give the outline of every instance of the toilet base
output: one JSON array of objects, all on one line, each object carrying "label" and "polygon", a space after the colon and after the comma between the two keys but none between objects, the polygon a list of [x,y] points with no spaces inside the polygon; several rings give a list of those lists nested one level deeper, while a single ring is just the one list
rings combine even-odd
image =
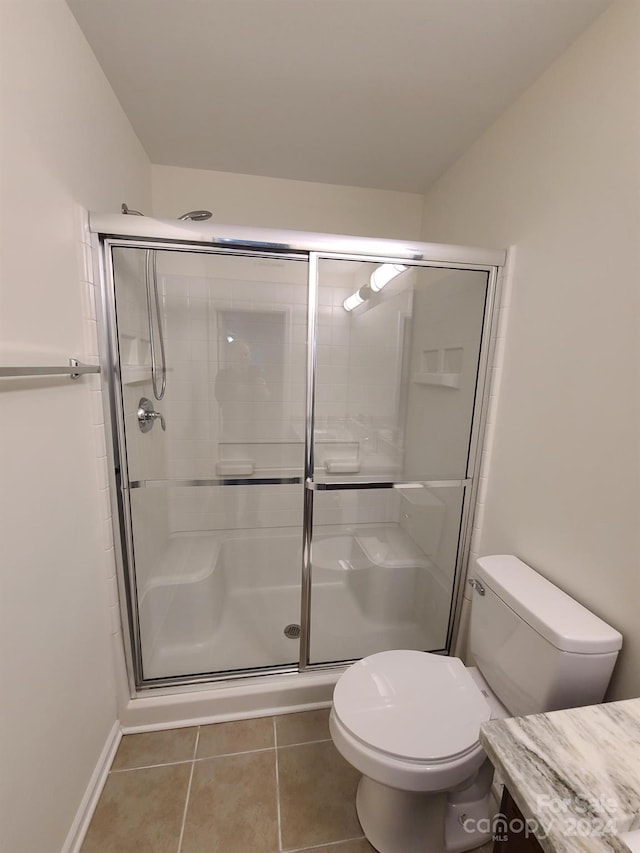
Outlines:
[{"label": "toilet base", "polygon": [[379,853],[445,853],[444,834],[447,793],[425,794],[421,792],[396,791],[363,775],[358,786],[356,804],[357,813],[366,838]]},{"label": "toilet base", "polygon": [[460,817],[486,818],[488,814],[487,800],[483,799],[458,805],[450,804],[448,792],[435,793],[409,792],[391,788],[362,775],[357,789],[356,804],[357,814],[366,838],[379,853],[459,853],[477,848],[490,839],[489,833],[467,832],[462,825]]},{"label": "toilet base", "polygon": [[480,800],[458,804],[449,802],[446,815],[445,830],[445,853],[464,853],[477,848],[490,841],[493,837],[489,829],[492,823],[489,819],[490,809],[490,797],[488,795]]}]

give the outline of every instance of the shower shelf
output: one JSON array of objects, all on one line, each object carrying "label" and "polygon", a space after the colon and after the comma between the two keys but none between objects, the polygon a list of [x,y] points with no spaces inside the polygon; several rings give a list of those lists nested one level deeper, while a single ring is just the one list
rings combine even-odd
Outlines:
[{"label": "shower shelf", "polygon": [[461,376],[460,373],[417,373],[412,376],[412,381],[417,384],[430,385],[435,385],[457,389],[459,389]]},{"label": "shower shelf", "polygon": [[[149,365],[123,364],[121,367],[121,379],[123,384],[130,385],[139,384],[151,381],[151,369]],[[168,373],[172,372],[172,368],[167,368],[166,371]]]},{"label": "shower shelf", "polygon": [[123,364],[121,370],[121,374],[122,382],[128,385],[146,382],[150,381],[151,377],[151,369],[149,366],[141,365],[131,365]]}]

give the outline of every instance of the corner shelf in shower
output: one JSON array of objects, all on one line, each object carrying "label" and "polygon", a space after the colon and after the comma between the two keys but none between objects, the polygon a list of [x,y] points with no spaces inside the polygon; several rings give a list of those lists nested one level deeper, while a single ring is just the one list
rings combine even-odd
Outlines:
[{"label": "corner shelf in shower", "polygon": [[141,335],[123,333],[120,336],[121,379],[122,383],[129,385],[147,382],[151,381],[150,352],[150,343],[148,338]]},{"label": "corner shelf in shower", "polygon": [[[151,368],[147,365],[125,364],[121,366],[121,380],[123,384],[128,385],[147,383],[151,381]],[[167,368],[167,373],[173,372],[171,368]]]},{"label": "corner shelf in shower", "polygon": [[417,384],[430,385],[434,385],[456,389],[460,388],[461,373],[417,373],[412,376],[412,381]]},{"label": "corner shelf in shower", "polygon": [[121,380],[123,384],[130,385],[147,382],[151,381],[151,370],[149,366],[141,365],[130,365],[124,364],[121,368]]}]

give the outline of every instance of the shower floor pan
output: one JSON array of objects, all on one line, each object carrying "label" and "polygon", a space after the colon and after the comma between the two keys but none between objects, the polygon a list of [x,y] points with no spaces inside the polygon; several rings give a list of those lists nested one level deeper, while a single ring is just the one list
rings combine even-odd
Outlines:
[{"label": "shower floor pan", "polygon": [[[299,641],[285,636],[286,627],[299,623],[301,547],[299,532],[264,530],[179,534],[173,537],[160,570],[141,597],[140,622],[145,679],[296,664],[299,658]],[[354,659],[389,648],[441,649],[445,645],[451,591],[404,530],[395,524],[327,528],[314,540],[311,633],[311,662],[318,663]]]}]

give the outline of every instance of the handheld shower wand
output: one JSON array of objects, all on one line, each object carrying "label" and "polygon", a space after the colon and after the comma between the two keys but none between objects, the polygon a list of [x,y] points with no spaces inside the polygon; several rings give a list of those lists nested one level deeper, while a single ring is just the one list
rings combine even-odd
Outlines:
[{"label": "handheld shower wand", "polygon": [[189,220],[194,221],[202,221],[210,219],[212,216],[212,212],[205,210],[196,210],[185,213],[177,218],[181,221]]},{"label": "handheld shower wand", "polygon": [[[210,219],[212,215],[211,211],[205,210],[192,210],[178,217],[178,221],[204,221]],[[129,208],[127,204],[123,202],[121,206],[121,213],[124,215],[131,215],[144,216],[143,212]]]},{"label": "handheld shower wand", "polygon": [[[157,254],[155,250],[147,249],[145,263],[145,279],[148,321],[150,342],[151,370],[153,393],[156,400],[161,400],[164,396],[166,388],[166,359],[157,276]],[[212,217],[212,212],[205,210],[195,210],[186,213],[177,218],[181,221],[204,221]],[[160,351],[161,366],[159,371],[156,355],[154,328],[154,311],[156,318],[157,335]],[[130,215],[145,216],[142,212],[129,208],[126,203],[122,203],[121,210],[122,215]]]}]

